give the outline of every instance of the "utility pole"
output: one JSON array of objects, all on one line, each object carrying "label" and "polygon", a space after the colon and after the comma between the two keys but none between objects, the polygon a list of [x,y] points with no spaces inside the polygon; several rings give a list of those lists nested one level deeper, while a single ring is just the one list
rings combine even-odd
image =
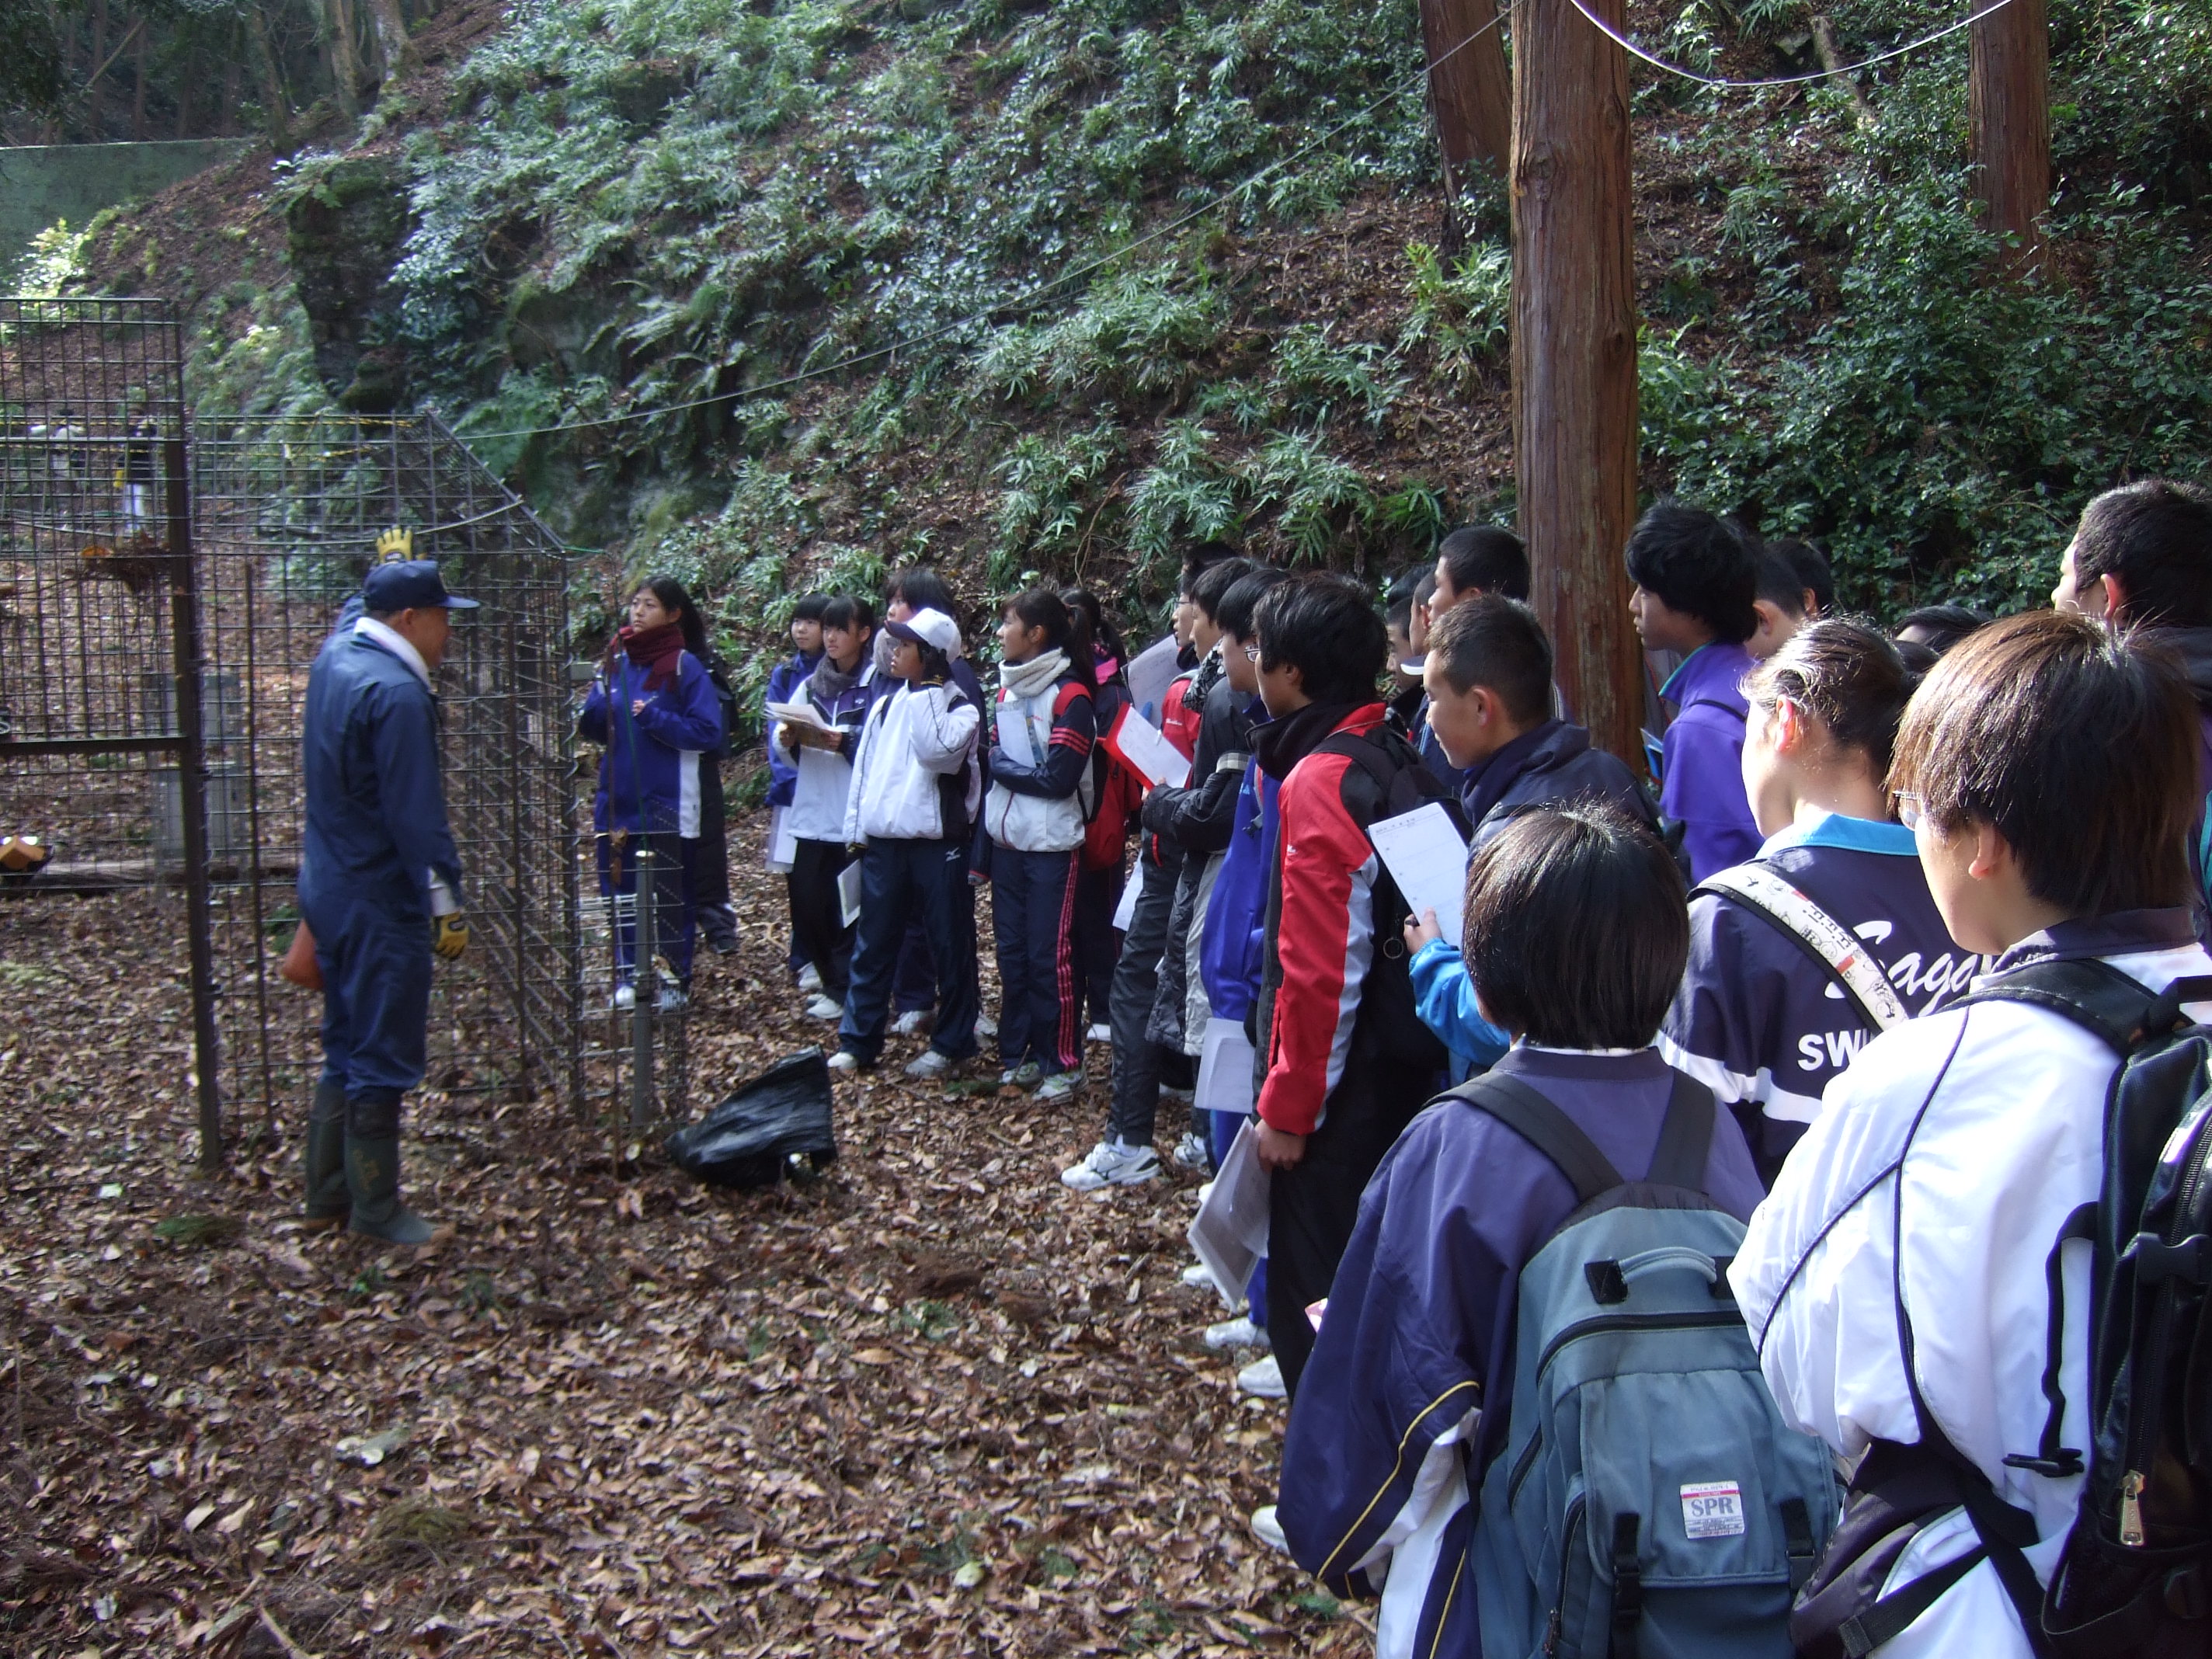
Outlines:
[{"label": "utility pole", "polygon": [[1495,0],[1421,0],[1420,15],[1430,75],[1431,100],[1444,162],[1448,195],[1455,199],[1470,167],[1480,163],[1503,168],[1510,151],[1512,94]]},{"label": "utility pole", "polygon": [[2049,42],[2045,0],[2013,0],[1976,21],[1970,29],[1969,100],[1973,167],[1977,192],[1986,206],[1988,228],[2011,240],[2013,246],[2000,260],[2000,270],[2013,275],[2042,264],[2044,255],[2042,224],[2051,190],[2049,115]]},{"label": "utility pole", "polygon": [[[1594,742],[1635,766],[1643,752],[1638,737],[1643,710],[1640,650],[1627,610],[1629,587],[1622,556],[1636,512],[1638,431],[1628,59],[1623,51],[1581,16],[1569,0],[1521,0],[1514,12],[1512,182],[1514,416],[1520,529],[1532,556],[1534,605],[1555,643],[1559,683],[1575,718],[1590,730]],[[1620,27],[1626,0],[1589,0],[1593,10]]]}]

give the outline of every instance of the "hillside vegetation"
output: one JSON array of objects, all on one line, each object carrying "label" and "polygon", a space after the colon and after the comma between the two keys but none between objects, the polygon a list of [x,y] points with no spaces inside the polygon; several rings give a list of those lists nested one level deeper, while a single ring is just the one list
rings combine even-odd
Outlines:
[{"label": "hillside vegetation", "polygon": [[[913,556],[954,567],[970,592],[1051,570],[1157,599],[1182,544],[1218,537],[1276,557],[1372,570],[1413,558],[1454,519],[1512,512],[1505,363],[1510,288],[1503,188],[1488,182],[1448,213],[1439,194],[1412,0],[1194,1],[524,0],[477,45],[387,88],[352,143],[179,195],[54,248],[56,280],[179,292],[196,307],[196,386],[204,412],[436,405],[567,534],[628,567],[672,567],[724,599],[734,625],[775,627],[802,577],[858,576]],[[1830,546],[1849,600],[1879,609],[1944,596],[2004,605],[2046,586],[2080,501],[2127,471],[2202,472],[2212,447],[2212,13],[2155,0],[2054,0],[2052,259],[2041,280],[1995,284],[1966,174],[1965,35],[1842,84],[1725,94],[1638,69],[1636,118],[1646,489],[1674,488]],[[1809,11],[1790,0],[1634,9],[1639,37],[1682,63],[1742,77],[1813,67]],[[1826,15],[1844,58],[1859,59],[1952,20],[1951,6],[1845,0]]]}]

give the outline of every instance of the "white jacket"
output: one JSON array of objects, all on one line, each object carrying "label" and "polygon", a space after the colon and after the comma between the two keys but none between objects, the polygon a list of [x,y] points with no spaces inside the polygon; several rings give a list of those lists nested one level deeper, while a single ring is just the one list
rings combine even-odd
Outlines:
[{"label": "white jacket", "polygon": [[844,822],[843,839],[849,847],[876,839],[941,839],[948,833],[944,822],[945,781],[966,772],[963,814],[972,823],[981,793],[979,769],[970,769],[981,714],[956,686],[941,683],[926,685],[902,684],[875,702],[859,737]]},{"label": "white jacket", "polygon": [[[2004,1465],[2007,1454],[2036,1455],[2050,1406],[2041,1391],[2049,1319],[2046,1262],[2072,1212],[2098,1197],[2105,1098],[2116,1060],[2107,1046],[2061,1014],[2018,1003],[1989,1003],[1925,1016],[1881,1033],[1825,1091],[1824,1108],[1753,1218],[1729,1277],[1759,1348],[1762,1368],[1785,1420],[1854,1459],[1875,1439],[1912,1444],[1920,1437],[1899,1344],[1899,1297],[1911,1317],[1917,1387],[1944,1435],[1990,1479],[1999,1498],[2034,1515],[2040,1540],[2026,1555],[2046,1583],[2071,1529],[2083,1477],[2051,1478]],[[1982,1562],[1881,1652],[1886,1659],[2027,1659],[2031,1652],[1992,1564]],[[2071,1240],[2062,1249],[2063,1446],[2091,1447],[2087,1352],[2092,1244]],[[1961,1510],[1929,1524],[1899,1560],[1885,1588],[1890,1592],[1975,1547],[1974,1529]],[[2103,958],[2154,991],[2180,976],[2212,972],[2212,957],[2168,934],[2154,946]],[[2030,941],[1999,963],[2008,968],[2039,942]]]}]

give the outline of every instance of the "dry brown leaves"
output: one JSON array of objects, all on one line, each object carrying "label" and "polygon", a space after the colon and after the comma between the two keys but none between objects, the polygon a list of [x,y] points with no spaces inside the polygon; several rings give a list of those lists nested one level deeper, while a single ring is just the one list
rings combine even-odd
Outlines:
[{"label": "dry brown leaves", "polygon": [[[295,1231],[295,1146],[246,1147],[221,1180],[194,1176],[179,901],[139,894],[0,904],[0,1648],[28,1656],[783,1653],[1364,1652],[1366,1632],[1247,1532],[1248,1510],[1270,1498],[1283,1409],[1235,1397],[1232,1364],[1196,1340],[1218,1304],[1177,1285],[1194,1176],[1092,1200],[1061,1188],[1056,1172],[1097,1137],[1106,1053],[1092,1049],[1093,1098],[1059,1108],[910,1089],[896,1074],[913,1045],[894,1042],[883,1073],[838,1090],[842,1161],[814,1185],[742,1196],[697,1188],[647,1151],[574,1127],[554,1105],[428,1095],[410,1104],[409,1186],[425,1212],[461,1224],[459,1242],[431,1262]],[[823,1033],[802,1024],[781,967],[781,889],[737,852],[745,951],[702,963],[691,1049],[702,1098]],[[154,1229],[179,1214],[225,1215],[244,1224],[233,1243],[173,1242]]]}]

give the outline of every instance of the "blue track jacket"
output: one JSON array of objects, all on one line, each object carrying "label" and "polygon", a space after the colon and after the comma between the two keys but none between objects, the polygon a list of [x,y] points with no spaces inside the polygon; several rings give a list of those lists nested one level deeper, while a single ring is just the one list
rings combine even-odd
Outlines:
[{"label": "blue track jacket", "polygon": [[463,874],[446,813],[441,773],[440,732],[435,697],[415,668],[374,639],[357,633],[331,637],[309,674],[302,763],[307,808],[300,889],[304,902],[364,898],[395,918],[427,920],[430,915],[429,878],[434,872],[459,899]]},{"label": "blue track jacket", "polygon": [[[766,688],[765,701],[775,703],[789,704],[822,660],[822,652],[795,653],[772,670]],[[788,807],[793,803],[798,775],[797,761],[780,744],[771,740],[767,745],[770,781],[766,799],[767,805]]]},{"label": "blue track jacket", "polygon": [[[702,754],[718,750],[725,740],[719,700],[704,666],[687,651],[681,655],[677,683],[650,694],[644,690],[648,670],[623,657],[594,683],[578,720],[579,735],[605,745],[594,811],[594,829],[697,835]],[[641,696],[647,702],[643,712],[633,717],[629,705]]]}]

